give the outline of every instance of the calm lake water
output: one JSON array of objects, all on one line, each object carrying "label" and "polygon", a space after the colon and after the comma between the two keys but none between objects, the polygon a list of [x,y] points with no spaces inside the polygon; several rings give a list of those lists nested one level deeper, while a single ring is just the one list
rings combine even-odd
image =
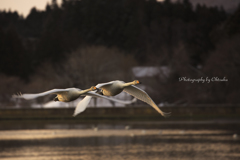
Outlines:
[{"label": "calm lake water", "polygon": [[232,121],[219,120],[215,121],[201,121],[193,122],[189,121],[141,122],[74,122],[69,123],[61,121],[57,122],[25,121],[1,121],[0,126],[0,159],[3,160],[75,160],[120,160],[124,159],[139,160],[200,160],[204,159],[209,160],[234,160],[240,159],[240,125],[239,121]]}]

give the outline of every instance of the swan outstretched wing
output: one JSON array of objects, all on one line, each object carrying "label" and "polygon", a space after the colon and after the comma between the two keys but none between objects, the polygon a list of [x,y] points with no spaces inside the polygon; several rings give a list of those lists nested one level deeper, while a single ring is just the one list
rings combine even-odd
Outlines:
[{"label": "swan outstretched wing", "polygon": [[87,97],[83,98],[84,99],[80,101],[77,105],[74,111],[73,117],[74,116],[75,116],[84,111],[88,105],[92,97],[90,96],[85,96]]},{"label": "swan outstretched wing", "polygon": [[43,96],[50,94],[57,94],[62,92],[66,92],[70,90],[68,89],[53,89],[45,92],[33,94],[25,94],[13,95],[13,98],[22,98],[27,100],[32,99]]},{"label": "swan outstretched wing", "polygon": [[140,100],[145,102],[150,105],[163,116],[166,117],[170,116],[170,113],[166,113],[160,110],[159,108],[150,97],[146,92],[139,88],[133,85],[127,87],[125,87],[123,91],[124,91]]},{"label": "swan outstretched wing", "polygon": [[98,88],[100,88],[106,86],[111,85],[115,82],[113,81],[109,81],[111,82],[104,83],[100,83],[95,86]]},{"label": "swan outstretched wing", "polygon": [[87,96],[83,99],[83,100],[78,103],[76,108],[75,109],[73,116],[75,116],[80,113],[84,111],[89,103],[92,97],[95,97],[107,99],[111,101],[113,101],[119,103],[126,104],[130,104],[136,102],[136,98],[135,98],[130,101],[126,101],[120,100],[113,98],[112,98],[98,94],[93,91],[89,91],[91,92],[87,92],[86,94],[82,94]]}]

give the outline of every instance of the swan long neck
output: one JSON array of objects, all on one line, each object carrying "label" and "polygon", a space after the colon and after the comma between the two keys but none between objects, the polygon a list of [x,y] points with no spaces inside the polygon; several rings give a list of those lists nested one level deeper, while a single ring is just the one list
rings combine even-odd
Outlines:
[{"label": "swan long neck", "polygon": [[89,91],[93,91],[90,89],[85,89],[87,90],[82,90],[78,92],[79,95],[87,93]]},{"label": "swan long neck", "polygon": [[127,82],[129,83],[124,83],[123,86],[123,88],[127,87],[131,85],[134,85],[134,82]]}]

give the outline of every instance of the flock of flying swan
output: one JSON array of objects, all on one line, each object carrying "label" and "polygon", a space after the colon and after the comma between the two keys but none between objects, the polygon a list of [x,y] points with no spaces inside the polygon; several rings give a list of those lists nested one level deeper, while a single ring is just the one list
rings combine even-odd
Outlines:
[{"label": "flock of flying swan", "polygon": [[[171,113],[166,113],[160,110],[159,108],[145,91],[135,86],[136,85],[141,83],[137,80],[135,80],[131,82],[126,83],[123,81],[116,80],[110,82],[97,84],[97,85],[85,90],[82,90],[77,88],[57,89],[53,89],[45,92],[34,94],[27,94],[13,95],[14,98],[22,98],[27,100],[51,94],[55,94],[57,95],[54,99],[54,101],[69,102],[77,99],[81,96],[85,96],[85,98],[78,103],[75,109],[73,116],[75,116],[84,111],[88,105],[92,97],[96,97],[103,98],[116,102],[124,104],[130,104],[134,102],[138,99],[150,105],[151,106],[159,113],[163,116],[166,117],[170,116]],[[135,97],[130,101],[126,101],[120,100],[113,98],[109,97],[114,96],[122,92],[123,91]]]}]

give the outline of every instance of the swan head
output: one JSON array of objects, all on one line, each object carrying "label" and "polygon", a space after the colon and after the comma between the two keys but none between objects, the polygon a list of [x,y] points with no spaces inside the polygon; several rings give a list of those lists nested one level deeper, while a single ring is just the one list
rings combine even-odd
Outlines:
[{"label": "swan head", "polygon": [[92,91],[97,90],[97,87],[93,86],[89,89]]},{"label": "swan head", "polygon": [[135,80],[133,81],[134,85],[139,84],[140,84],[142,83],[138,80]]}]

